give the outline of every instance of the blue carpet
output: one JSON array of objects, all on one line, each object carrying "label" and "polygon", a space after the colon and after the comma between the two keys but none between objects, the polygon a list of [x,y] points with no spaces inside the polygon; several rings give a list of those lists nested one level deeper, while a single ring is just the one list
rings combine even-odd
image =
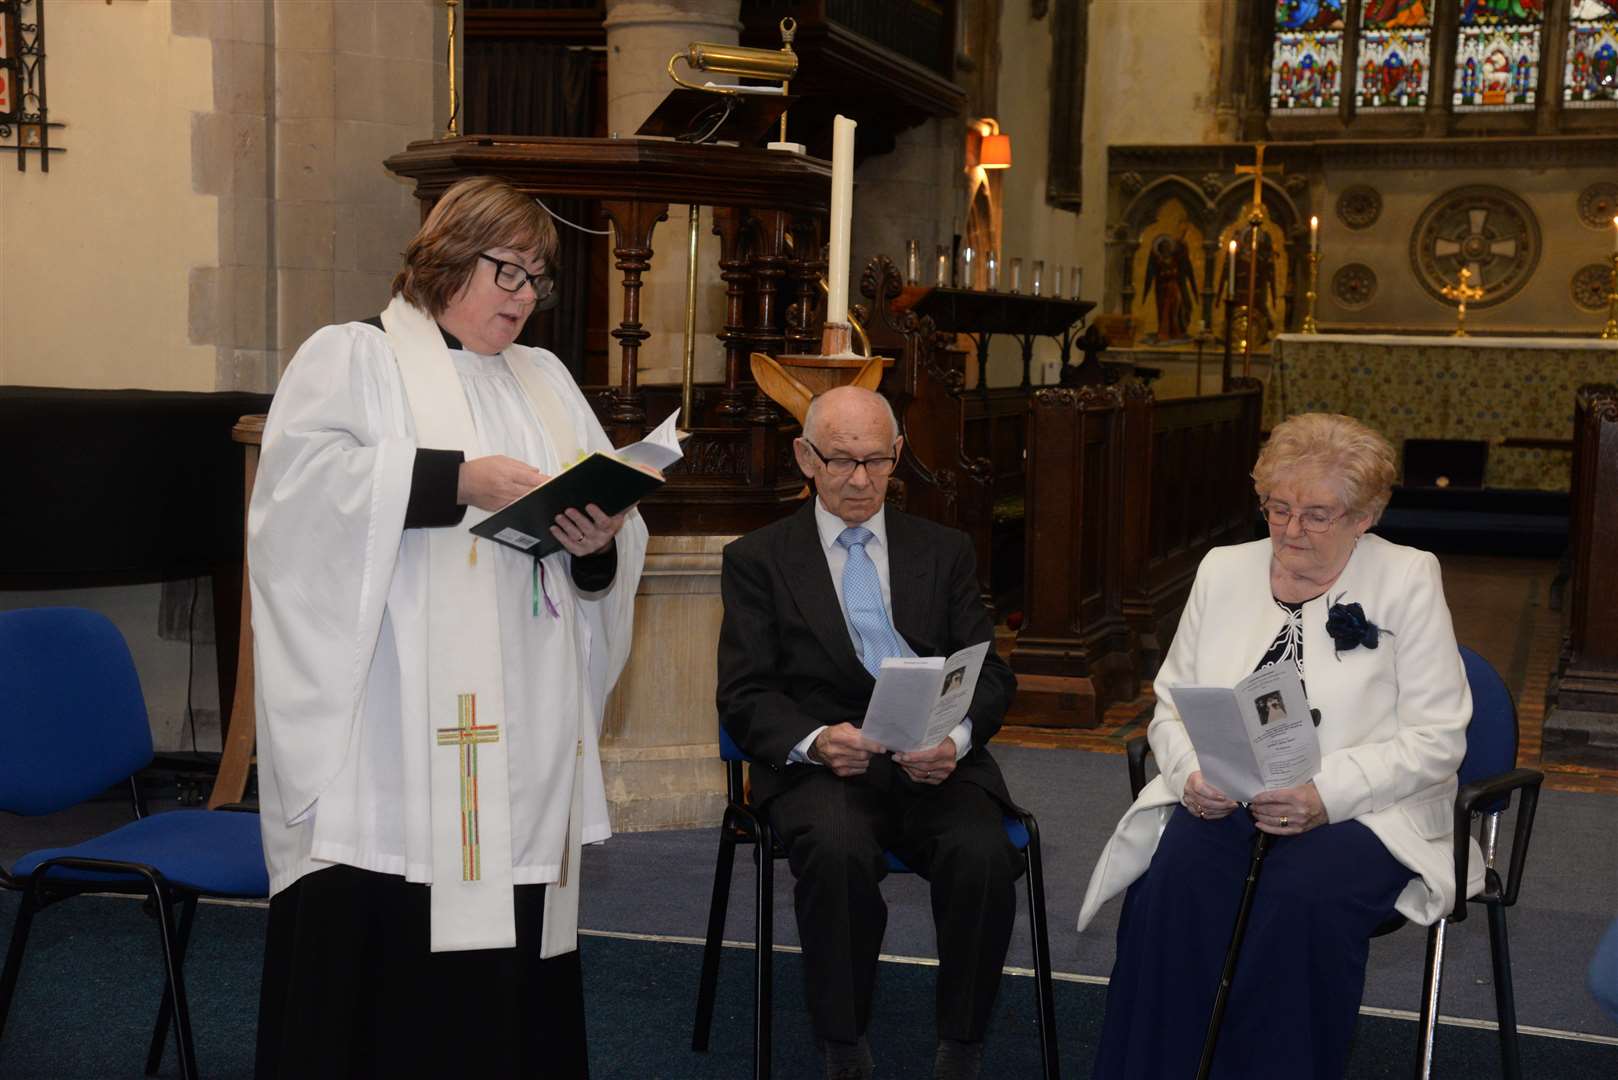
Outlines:
[{"label": "blue carpet", "polygon": [[[37,916],[15,1005],[0,1047],[0,1075],[10,1080],[110,1080],[138,1077],[161,988],[156,927],[136,903],[123,899],[83,898],[50,908]],[[713,1080],[750,1075],[751,954],[727,949],[721,972],[713,1052],[701,1056],[689,1050],[690,1024],[701,949],[693,945],[587,937],[583,944],[594,1080]],[[199,911],[187,971],[201,1071],[208,1080],[247,1080],[250,1076],[265,913],[263,909],[208,906]],[[927,1077],[931,1058],[933,968],[889,963],[883,968],[872,1038],[883,1080]],[[1020,1080],[1038,1076],[1038,1040],[1028,979],[1006,978],[985,1062],[985,1076]],[[802,1006],[801,968],[796,954],[777,956],[776,1075],[781,1080],[807,1080],[815,1074],[812,1044]],[[1059,981],[1056,1001],[1064,1076],[1087,1078],[1104,1002],[1103,987]],[[1408,1076],[1413,1053],[1413,1023],[1362,1017],[1349,1075],[1354,1080]],[[1618,1076],[1618,1049],[1590,1043],[1523,1037],[1524,1074],[1529,1077]],[[1495,1036],[1489,1032],[1445,1027],[1439,1033],[1440,1074],[1479,1078],[1499,1075]],[[0,893],[0,940],[7,940],[17,900]],[[161,1076],[178,1075],[171,1045]]]}]

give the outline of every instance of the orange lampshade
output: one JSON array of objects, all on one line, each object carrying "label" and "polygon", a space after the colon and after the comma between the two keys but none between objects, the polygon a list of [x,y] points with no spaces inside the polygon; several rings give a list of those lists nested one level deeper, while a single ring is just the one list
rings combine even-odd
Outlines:
[{"label": "orange lampshade", "polygon": [[1010,136],[1003,133],[982,136],[979,153],[979,165],[986,169],[1001,169],[1011,167],[1012,161]]}]

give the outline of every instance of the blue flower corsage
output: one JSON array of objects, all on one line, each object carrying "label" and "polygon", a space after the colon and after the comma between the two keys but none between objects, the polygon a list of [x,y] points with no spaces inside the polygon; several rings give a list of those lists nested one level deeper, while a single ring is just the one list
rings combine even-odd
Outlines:
[{"label": "blue flower corsage", "polygon": [[1393,631],[1380,628],[1366,617],[1361,605],[1357,602],[1345,604],[1341,602],[1343,594],[1330,604],[1325,629],[1334,642],[1334,655],[1363,645],[1366,649],[1377,649],[1381,634],[1393,635]]}]

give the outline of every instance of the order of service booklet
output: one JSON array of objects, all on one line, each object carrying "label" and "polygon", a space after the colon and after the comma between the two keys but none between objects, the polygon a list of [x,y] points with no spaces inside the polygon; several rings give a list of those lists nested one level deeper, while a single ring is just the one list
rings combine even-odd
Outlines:
[{"label": "order of service booklet", "polygon": [[473,534],[542,558],[562,549],[560,543],[550,531],[557,515],[570,508],[582,510],[592,502],[609,515],[620,513],[663,484],[661,471],[682,458],[677,410],[643,440],[608,453],[593,452],[470,528]]},{"label": "order of service booklet", "polygon": [[862,725],[862,734],[889,750],[906,752],[936,747],[967,714],[989,643],[984,642],[961,649],[948,657],[885,658]]},{"label": "order of service booklet", "polygon": [[1282,662],[1255,672],[1231,687],[1173,686],[1173,700],[1196,749],[1204,779],[1233,800],[1246,803],[1260,791],[1294,786],[1310,779],[1320,768],[1320,748],[1305,693],[1294,663]]}]

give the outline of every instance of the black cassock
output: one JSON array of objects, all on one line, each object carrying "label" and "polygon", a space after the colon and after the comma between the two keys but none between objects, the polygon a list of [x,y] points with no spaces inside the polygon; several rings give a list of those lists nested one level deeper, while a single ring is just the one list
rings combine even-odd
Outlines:
[{"label": "black cassock", "polygon": [[429,886],[340,864],[305,876],[271,900],[256,1057],[257,1080],[300,1080],[419,1076],[577,1080],[588,1076],[580,958],[578,951],[540,959],[545,885],[515,886],[516,948],[433,953],[429,949]]}]

